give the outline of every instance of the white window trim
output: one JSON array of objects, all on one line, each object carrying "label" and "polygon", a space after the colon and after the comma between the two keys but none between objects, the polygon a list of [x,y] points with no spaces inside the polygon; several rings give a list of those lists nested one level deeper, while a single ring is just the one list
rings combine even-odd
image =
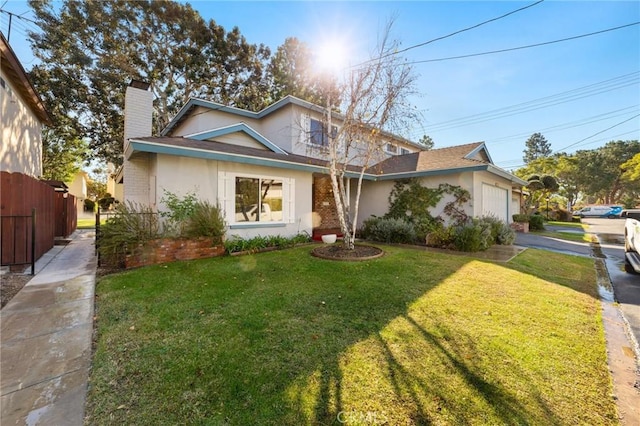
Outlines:
[{"label": "white window trim", "polygon": [[[218,198],[225,219],[230,228],[257,228],[280,227],[295,223],[295,179],[279,176],[255,174],[240,172],[228,172],[220,171],[218,174]],[[237,177],[260,179],[277,180],[282,181],[282,221],[256,222],[237,222],[235,219],[235,189]]]},{"label": "white window trim", "polygon": [[[386,142],[384,145],[384,151],[389,154],[392,155],[398,155],[398,153],[399,147],[396,145],[390,142]],[[389,144],[390,145],[394,147],[394,149],[393,151],[388,149]]]},{"label": "white window trim", "polygon": [[[301,121],[302,124],[301,141],[303,144],[318,150],[323,151],[328,151],[328,145],[324,145],[313,143],[311,141],[311,120],[323,123],[322,117],[319,119],[308,114],[303,114]],[[336,128],[336,134],[339,135],[340,127],[336,124],[332,122],[332,128]]]}]

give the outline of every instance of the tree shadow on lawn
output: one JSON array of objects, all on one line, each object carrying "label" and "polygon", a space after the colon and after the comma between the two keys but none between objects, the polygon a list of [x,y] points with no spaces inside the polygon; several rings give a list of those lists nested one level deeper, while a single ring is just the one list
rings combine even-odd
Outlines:
[{"label": "tree shadow on lawn", "polygon": [[[289,251],[266,253],[251,258],[188,262],[167,268],[163,273],[164,283],[158,283],[157,297],[175,297],[170,314],[154,312],[152,296],[148,306],[135,306],[150,317],[149,323],[169,322],[174,325],[161,333],[180,335],[180,339],[170,343],[151,333],[137,337],[142,348],[139,354],[152,369],[144,372],[140,366],[122,366],[121,377],[112,381],[122,398],[134,401],[131,405],[156,405],[155,415],[160,422],[251,424],[318,424],[412,422],[416,424],[472,422],[482,418],[482,409],[492,410],[494,419],[507,423],[530,423],[532,418],[543,418],[551,423],[560,423],[540,396],[524,407],[512,390],[486,378],[482,369],[467,353],[475,351],[475,342],[463,329],[454,327],[448,333],[431,331],[409,316],[410,307],[466,265],[471,259],[389,248],[385,259],[356,263],[340,263],[318,259],[292,262],[296,255],[308,256],[309,248]],[[126,381],[131,377],[141,377],[158,374],[157,382],[173,390],[159,403],[154,393]],[[189,275],[204,277],[211,283],[233,276],[237,283],[222,291],[214,286],[191,288],[180,279]],[[466,406],[451,383],[470,389],[469,394],[482,401],[471,405],[475,412],[465,413]],[[126,410],[116,410],[119,401],[114,400],[110,415],[113,421],[154,420],[129,418]],[[201,291],[201,303],[197,306],[183,304],[180,293]],[[432,368],[432,361],[446,370],[445,375],[421,376],[421,370]],[[285,273],[299,278],[298,286],[277,277]],[[400,330],[392,330],[389,325],[398,321],[406,323]],[[189,332],[199,322],[204,334]],[[407,270],[417,274],[409,280],[401,278]],[[173,368],[172,379],[162,379],[164,373]],[[181,282],[168,291],[167,283]],[[443,330],[446,324],[436,321]]]}]

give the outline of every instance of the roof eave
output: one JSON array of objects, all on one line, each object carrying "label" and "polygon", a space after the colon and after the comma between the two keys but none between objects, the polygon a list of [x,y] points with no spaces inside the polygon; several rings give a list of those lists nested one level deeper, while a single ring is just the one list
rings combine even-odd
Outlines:
[{"label": "roof eave", "polygon": [[[48,125],[52,125],[53,121],[42,100],[29,79],[27,74],[8,42],[2,33],[0,33],[0,49],[2,58],[3,68],[7,68],[10,72],[17,80],[19,91],[41,122]],[[6,62],[9,66],[4,66]]]}]

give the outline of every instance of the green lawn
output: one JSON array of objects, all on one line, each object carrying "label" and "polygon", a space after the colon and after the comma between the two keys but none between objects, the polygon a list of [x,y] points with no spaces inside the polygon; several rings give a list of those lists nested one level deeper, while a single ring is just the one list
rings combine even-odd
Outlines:
[{"label": "green lawn", "polygon": [[385,247],[386,256],[368,262],[335,262],[311,257],[308,246],[278,252],[186,262],[143,268],[103,278],[97,285],[97,339],[87,407],[87,424],[209,424],[213,425],[394,424],[617,424],[592,260],[529,249],[505,265],[399,247]]}]

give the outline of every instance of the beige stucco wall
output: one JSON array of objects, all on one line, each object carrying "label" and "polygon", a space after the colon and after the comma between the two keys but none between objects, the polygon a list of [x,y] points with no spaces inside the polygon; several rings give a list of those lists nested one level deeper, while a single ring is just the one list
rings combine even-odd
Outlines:
[{"label": "beige stucco wall", "polygon": [[240,173],[245,175],[284,178],[293,179],[294,205],[294,216],[289,223],[279,224],[273,224],[265,223],[236,226],[230,224],[226,237],[238,236],[242,238],[250,238],[258,236],[276,235],[291,236],[301,232],[312,233],[312,174],[304,172],[242,164],[167,155],[158,155],[155,169],[156,195],[156,208],[161,211],[166,210],[166,206],[162,202],[162,197],[166,191],[182,196],[194,191],[198,198],[213,203],[218,203],[221,197],[219,193],[220,188],[219,179],[221,173]]},{"label": "beige stucco wall", "polygon": [[241,116],[236,114],[232,114],[221,110],[213,110],[202,107],[197,107],[188,115],[190,116],[173,129],[172,136],[183,136],[198,133],[229,126],[243,122],[255,130],[261,133],[260,122],[249,117]]},{"label": "beige stucco wall", "polygon": [[[447,183],[454,186],[459,186],[468,190],[471,194],[471,201],[463,206],[463,210],[467,215],[472,216],[481,215],[475,213],[481,211],[481,203],[477,196],[479,187],[480,197],[482,193],[481,184],[487,177],[483,171],[483,176],[477,176],[480,172],[465,172],[421,178],[421,184],[426,187],[431,188],[437,188],[440,184]],[[378,216],[382,216],[389,211],[389,195],[395,183],[394,181],[364,181],[358,216],[358,227],[360,227],[363,221],[373,215]],[[454,200],[452,195],[446,194],[435,207],[429,210],[434,217],[441,216],[446,221],[447,217],[443,212],[445,205]],[[352,206],[354,206],[355,188],[356,181],[354,178],[351,183],[352,187],[351,193],[352,199]],[[495,176],[488,173],[485,173],[489,176]]]},{"label": "beige stucco wall", "polygon": [[3,72],[1,75],[7,87],[0,87],[0,119],[2,131],[2,137],[0,147],[0,171],[19,172],[37,178],[42,177],[42,126],[39,120],[16,90],[7,76]]}]

